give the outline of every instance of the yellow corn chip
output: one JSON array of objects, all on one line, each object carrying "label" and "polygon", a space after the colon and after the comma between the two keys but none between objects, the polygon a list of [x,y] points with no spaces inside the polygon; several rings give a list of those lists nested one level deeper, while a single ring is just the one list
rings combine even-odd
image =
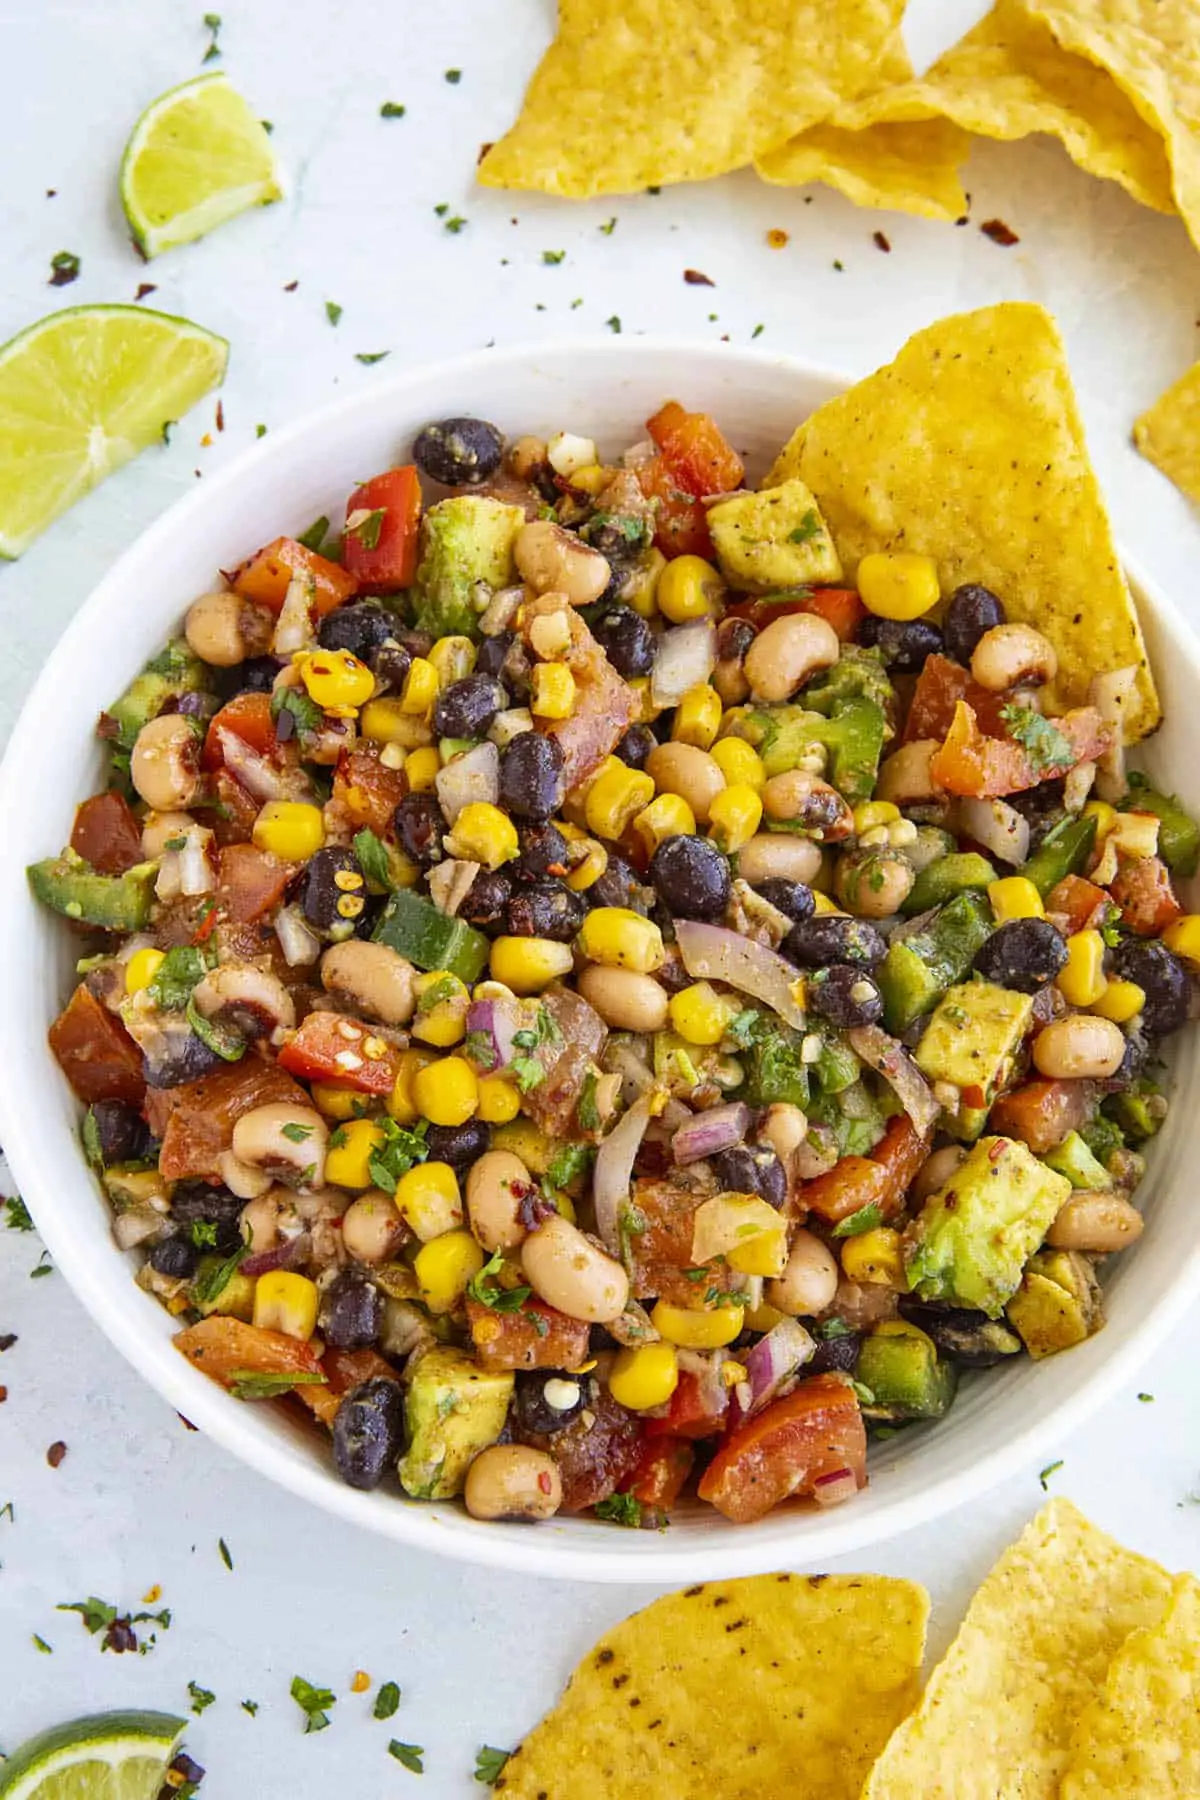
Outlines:
[{"label": "yellow corn chip", "polygon": [[1083,704],[1093,675],[1136,665],[1139,679],[1126,716],[1126,738],[1134,742],[1152,730],[1162,715],[1131,593],[1119,563],[1100,489],[1090,463],[1062,345],[1054,320],[1039,305],[1008,303],[944,319],[911,338],[893,362],[820,408],[800,426],[765,480],[771,487],[797,475],[811,489],[851,580],[863,554],[904,549],[933,557],[944,596],[964,582],[981,582],[999,595],[1011,620],[1036,624],[1058,651],[1059,672],[1048,697],[1054,707]]},{"label": "yellow corn chip", "polygon": [[1070,1763],[1061,1785],[1060,1800],[1112,1800],[1116,1795],[1138,1800],[1193,1800],[1200,1791],[1200,1585],[1192,1575],[1178,1576],[1166,1615],[1157,1625],[1133,1631],[1112,1660],[1102,1695],[1084,1709],[1074,1725]]},{"label": "yellow corn chip", "polygon": [[[1015,1544],[1006,1550],[974,1596],[954,1642],[929,1681],[919,1708],[900,1726],[876,1764],[863,1791],[863,1800],[1058,1800],[1060,1780],[1068,1764],[1073,1722],[1103,1681],[1110,1663],[1132,1633],[1159,1621],[1171,1593],[1171,1578],[1153,1562],[1128,1551],[1091,1525],[1067,1500],[1054,1500],[1039,1513]],[[1112,1795],[1142,1796],[1140,1787],[1106,1789]]]},{"label": "yellow corn chip", "polygon": [[928,1608],[926,1591],[910,1582],[877,1576],[775,1575],[701,1585],[661,1598],[608,1633],[577,1667],[558,1706],[521,1744],[494,1786],[510,1800],[690,1800],[700,1793],[721,1800],[772,1800],[787,1795],[856,1800],[872,1761],[916,1701]]},{"label": "yellow corn chip", "polygon": [[518,122],[485,156],[477,174],[483,185],[537,190],[570,197],[639,191],[650,185],[705,178],[735,169],[833,112],[842,100],[865,87],[899,25],[904,0],[621,0],[559,0],[558,34],[532,78]]},{"label": "yellow corn chip", "polygon": [[1134,442],[1142,455],[1156,466],[1190,498],[1200,504],[1200,363],[1196,363],[1173,384],[1135,423],[1133,432]]},{"label": "yellow corn chip", "polygon": [[881,91],[909,81],[914,73],[902,38],[898,35],[886,52],[868,93],[844,104],[827,120],[758,159],[756,166],[761,177],[776,185],[799,185],[818,180],[841,191],[857,205],[907,212],[918,216],[953,220],[968,208],[958,172],[969,148],[969,136],[947,118],[934,117],[910,123],[874,123]]}]

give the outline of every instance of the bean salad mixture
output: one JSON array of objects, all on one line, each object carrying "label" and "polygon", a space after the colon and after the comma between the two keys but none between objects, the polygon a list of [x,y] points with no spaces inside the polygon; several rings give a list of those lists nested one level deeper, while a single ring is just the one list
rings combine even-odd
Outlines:
[{"label": "bean salad mixture", "polygon": [[733,1521],[754,1521],[791,1496],[833,1506],[866,1485],[868,1436],[944,1415],[961,1374],[1070,1349],[1104,1322],[1098,1265],[1139,1238],[1143,1148],[1167,1115],[1159,1049],[1194,1014],[1200,926],[1175,893],[1198,864],[1200,830],[1174,799],[1124,767],[1119,716],[1134,670],[1098,675],[1083,706],[1054,708],[1055,644],[977,584],[942,593],[934,561],[906,551],[863,556],[849,585],[822,514],[798,479],[754,491],[714,420],[669,401],[615,462],[574,431],[512,441],[474,417],[429,423],[397,466],[351,494],[342,532],[277,538],[223,578],[98,722],[112,757],[108,787],[79,806],[67,850],[29,870],[33,892],[78,934],[77,985],[49,1033],[52,1050],[85,1111],[81,1137],[141,1286],[178,1320],[177,1350],[241,1400],[280,1403],[326,1430],[343,1481],[464,1504],[474,1518],[544,1520],[559,1512],[656,1527],[692,1493]]}]

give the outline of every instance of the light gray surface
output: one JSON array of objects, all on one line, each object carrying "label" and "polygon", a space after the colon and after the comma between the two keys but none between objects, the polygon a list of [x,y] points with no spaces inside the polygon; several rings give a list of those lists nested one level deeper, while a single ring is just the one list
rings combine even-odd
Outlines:
[{"label": "light gray surface", "polygon": [[[967,174],[974,220],[1003,217],[1022,241],[1003,251],[977,231],[858,211],[827,190],[770,190],[751,177],[576,208],[472,187],[476,146],[503,129],[548,28],[549,0],[462,0],[454,9],[336,9],[313,0],[265,0],[225,17],[223,66],[275,125],[291,197],[145,269],[127,246],[114,184],[122,143],[144,103],[197,68],[205,39],[196,11],[173,0],[113,0],[103,9],[10,0],[0,10],[11,94],[0,120],[1,339],[61,302],[131,299],[139,280],[158,283],[151,302],[227,333],[234,345],[220,437],[209,405],[49,532],[20,565],[1,570],[0,732],[5,732],[49,646],[109,562],[202,473],[253,441],[256,421],[277,426],[380,372],[486,344],[594,331],[616,313],[626,329],[745,342],[760,321],[763,343],[864,372],[940,312],[1002,298],[1033,297],[1054,307],[1066,331],[1094,450],[1121,535],[1192,617],[1199,532],[1184,502],[1127,445],[1131,420],[1196,354],[1196,255],[1178,222],[1155,217],[1074,170],[1051,142],[977,147]],[[544,1708],[593,1634],[649,1597],[646,1591],[539,1584],[417,1558],[331,1523],[262,1483],[177,1421],[100,1338],[56,1275],[30,1282],[37,1240],[0,1229],[0,1329],[20,1339],[0,1360],[8,1395],[0,1422],[0,1542],[0,1747],[82,1709],[129,1704],[185,1709],[190,1678],[219,1696],[189,1735],[213,1796],[385,1796],[414,1778],[385,1755],[389,1736],[427,1746],[425,1795],[466,1796],[478,1744],[511,1744]],[[1195,1427],[1200,1326],[1194,1321],[1092,1425],[1055,1447],[1065,1466],[1047,1478],[1109,1528],[1173,1566],[1198,1564],[1200,1453]],[[1043,1498],[1034,1468],[964,1518],[909,1534],[870,1557],[871,1566],[924,1580],[935,1596],[934,1649],[946,1641],[973,1583]],[[95,1595],[132,1607],[157,1582],[174,1620],[149,1656],[114,1658],[55,1605]],[[296,1672],[339,1693],[332,1730],[306,1738],[286,1689]],[[975,8],[915,4],[910,37],[918,59],[955,35]],[[402,1710],[385,1726],[348,1686],[356,1668],[403,1687]],[[61,294],[44,286],[52,254],[65,247],[83,257],[82,279]],[[443,200],[469,224],[452,236],[432,211]],[[792,234],[785,250],[768,250],[764,233],[777,225]],[[383,99],[405,102],[405,119],[379,120]],[[362,368],[353,352],[385,350],[388,364]],[[684,285],[685,267],[708,273],[715,288]],[[53,1440],[69,1445],[57,1472],[44,1461]],[[326,298],[346,309],[336,330],[325,321]],[[874,229],[887,231],[890,256],[872,246]]]}]

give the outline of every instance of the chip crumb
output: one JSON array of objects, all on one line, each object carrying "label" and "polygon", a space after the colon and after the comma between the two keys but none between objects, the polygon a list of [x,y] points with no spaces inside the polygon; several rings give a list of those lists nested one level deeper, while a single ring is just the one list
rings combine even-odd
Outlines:
[{"label": "chip crumb", "polygon": [[160,1599],[163,1591],[161,1584],[156,1582],[142,1595],[142,1605],[153,1605]]},{"label": "chip crumb", "polygon": [[981,222],[980,231],[992,241],[1003,247],[1007,247],[1017,244],[1020,240],[1018,235],[1003,221],[997,218]]},{"label": "chip crumb", "polygon": [[789,241],[789,232],[780,228],[770,228],[766,234],[766,241],[769,247],[776,250],[786,247]]},{"label": "chip crumb", "polygon": [[351,1692],[359,1694],[367,1691],[371,1684],[371,1677],[366,1671],[359,1669],[354,1673],[350,1685]]},{"label": "chip crumb", "polygon": [[889,240],[883,231],[877,230],[872,233],[872,240],[876,248],[885,253],[890,253],[892,247]]},{"label": "chip crumb", "polygon": [[46,1461],[52,1469],[57,1469],[61,1464],[67,1453],[67,1446],[64,1441],[58,1440],[51,1444],[46,1453]]}]

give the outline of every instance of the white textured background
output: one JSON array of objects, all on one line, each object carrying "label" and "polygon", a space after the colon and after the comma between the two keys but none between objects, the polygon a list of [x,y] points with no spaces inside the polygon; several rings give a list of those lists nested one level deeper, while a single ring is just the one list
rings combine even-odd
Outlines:
[{"label": "white textured background", "polygon": [[[115,187],[123,140],[147,101],[200,68],[202,0],[3,0],[0,27],[7,96],[0,112],[0,341],[59,303],[129,300],[142,279],[158,284],[149,304],[192,317],[232,340],[223,435],[201,446],[214,421],[210,404],[55,527],[18,566],[0,569],[0,733],[65,623],[113,558],[196,479],[269,429],[382,374],[484,344],[597,332],[615,313],[625,329],[744,344],[761,322],[763,344],[864,373],[940,312],[1005,298],[1035,298],[1055,309],[1066,333],[1094,450],[1122,538],[1186,611],[1195,611],[1200,530],[1185,503],[1128,446],[1131,419],[1197,355],[1200,261],[1179,223],[1139,210],[1117,189],[1080,175],[1050,140],[977,147],[968,170],[973,222],[962,228],[858,211],[830,191],[769,189],[750,176],[580,207],[474,188],[478,144],[501,134],[550,28],[551,0],[463,0],[444,8],[302,0],[226,0],[222,65],[269,120],[289,176],[289,198],[145,269],[128,245]],[[323,1800],[335,1786],[354,1800],[401,1793],[416,1779],[385,1754],[390,1735],[426,1747],[425,1796],[466,1797],[478,1744],[510,1745],[544,1708],[593,1634],[647,1597],[645,1591],[532,1583],[423,1559],[334,1525],[267,1486],[180,1423],[101,1339],[56,1274],[31,1282],[38,1241],[0,1228],[0,1330],[19,1339],[0,1359],[0,1510],[0,1645],[0,1747],[84,1709],[129,1704],[185,1710],[190,1678],[219,1696],[188,1736],[213,1800]],[[1200,1322],[1194,1321],[1091,1426],[1055,1446],[1064,1466],[1048,1478],[1106,1526],[1174,1566],[1200,1565]],[[869,1561],[926,1582],[935,1595],[935,1649],[947,1639],[970,1588],[1043,1497],[1033,1468],[968,1515],[895,1540]],[[57,1605],[95,1594],[129,1607],[157,1582],[174,1621],[148,1657],[112,1657]],[[919,65],[975,18],[977,6],[913,0],[910,42]],[[332,1729],[307,1738],[287,1690],[294,1672],[339,1693]],[[401,1711],[385,1726],[348,1687],[356,1668],[403,1687]],[[82,257],[82,278],[63,294],[46,286],[50,257],[66,248]],[[993,246],[974,223],[998,215],[1021,236],[1015,248]],[[452,236],[433,211],[442,201],[469,223]],[[359,366],[355,351],[390,351],[386,369]],[[685,286],[683,268],[703,269],[715,287]],[[57,1472],[44,1459],[53,1440],[69,1445]],[[407,105],[403,120],[378,118],[386,99]],[[766,247],[772,227],[791,233],[785,250]],[[336,330],[325,319],[327,298],[345,308]],[[236,1566],[227,1572],[216,1545],[223,1535]],[[48,821],[48,849],[67,823]]]}]

